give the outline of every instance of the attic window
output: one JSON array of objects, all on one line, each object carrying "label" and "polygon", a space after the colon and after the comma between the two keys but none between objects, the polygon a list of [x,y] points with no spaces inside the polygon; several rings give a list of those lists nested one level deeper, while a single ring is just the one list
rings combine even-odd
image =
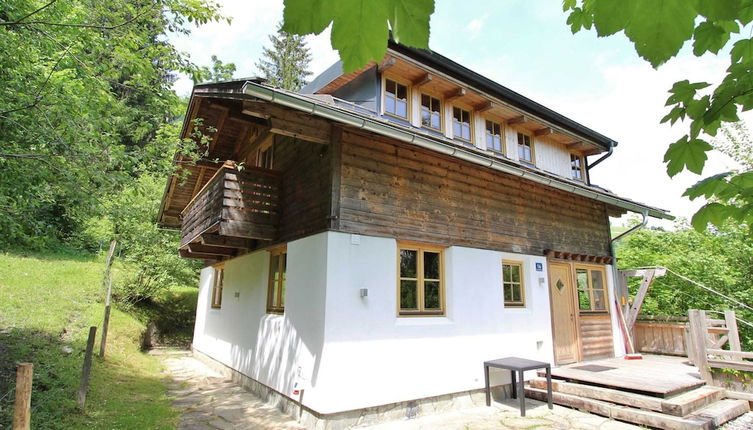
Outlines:
[{"label": "attic window", "polygon": [[441,131],[441,105],[440,100],[425,94],[421,94],[421,123],[423,127]]},{"label": "attic window", "polygon": [[488,120],[486,120],[486,149],[499,153],[503,153],[502,146],[502,141],[501,126],[499,123]]},{"label": "attic window", "polygon": [[579,155],[575,154],[570,154],[571,168],[571,174],[572,178],[581,181],[585,180],[584,179],[583,167],[584,167],[583,157]]},{"label": "attic window", "polygon": [[455,138],[470,142],[471,140],[471,115],[469,111],[457,107],[453,107],[453,134],[454,138]]},{"label": "attic window", "polygon": [[406,119],[408,118],[408,87],[389,79],[385,79],[384,109],[385,113]]},{"label": "attic window", "polygon": [[527,163],[534,164],[533,157],[533,149],[531,136],[520,132],[517,133],[518,147],[518,151],[519,161]]}]

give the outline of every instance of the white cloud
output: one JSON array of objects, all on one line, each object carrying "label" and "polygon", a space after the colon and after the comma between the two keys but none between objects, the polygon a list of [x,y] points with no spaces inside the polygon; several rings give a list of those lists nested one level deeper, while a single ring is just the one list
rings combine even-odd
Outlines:
[{"label": "white cloud", "polygon": [[480,34],[485,24],[486,18],[487,20],[488,15],[481,16],[483,17],[473,19],[466,25],[465,30],[468,34],[468,39],[473,40],[477,39]]}]

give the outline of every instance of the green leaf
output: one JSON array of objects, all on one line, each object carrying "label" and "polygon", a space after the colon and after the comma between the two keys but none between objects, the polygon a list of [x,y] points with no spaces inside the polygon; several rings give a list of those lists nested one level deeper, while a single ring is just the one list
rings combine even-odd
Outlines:
[{"label": "green leaf", "polygon": [[687,80],[683,80],[674,83],[670,91],[671,96],[667,100],[665,105],[667,106],[679,103],[687,103],[695,97],[697,91],[711,85],[705,82],[691,83]]},{"label": "green leaf", "polygon": [[327,0],[284,0],[283,21],[283,25],[282,30],[288,33],[300,35],[315,34],[321,33],[333,20],[338,9],[344,6],[340,0],[329,1]]},{"label": "green leaf", "polygon": [[720,203],[709,203],[704,206],[695,213],[692,218],[691,221],[692,226],[699,232],[704,231],[709,223],[721,228],[727,219],[738,217],[738,209],[732,206],[725,205]]},{"label": "green leaf", "polygon": [[669,121],[672,126],[676,121],[680,119],[684,119],[686,115],[686,111],[684,107],[676,106],[671,109],[671,110],[666,116],[662,118],[661,123]]},{"label": "green leaf", "polygon": [[420,48],[428,48],[429,36],[429,23],[431,14],[434,12],[434,0],[392,0],[390,20],[393,38],[396,42]]},{"label": "green leaf", "polygon": [[700,117],[705,113],[708,108],[710,104],[710,96],[706,95],[700,99],[691,99],[686,102],[686,111],[688,116],[693,119],[696,119]]},{"label": "green leaf", "polygon": [[696,11],[687,0],[635,0],[635,6],[632,18],[629,24],[625,29],[625,33],[633,43],[638,54],[649,62],[655,68],[662,64],[677,54],[685,42],[692,37],[695,26]]},{"label": "green leaf", "polygon": [[625,29],[630,22],[633,15],[634,9],[636,4],[635,0],[600,0],[594,3],[593,10],[593,22],[599,36],[608,36]]},{"label": "green leaf", "polygon": [[733,47],[730,53],[731,58],[731,62],[734,64],[740,62],[748,62],[753,60],[753,39],[743,39],[734,43]]},{"label": "green leaf", "polygon": [[698,182],[686,190],[683,196],[687,196],[691,201],[703,195],[707,199],[708,199],[730,187],[726,179],[732,172],[726,172],[724,173],[718,174],[704,179]]},{"label": "green leaf", "polygon": [[739,15],[742,6],[740,0],[700,0],[695,2],[695,6],[699,14],[700,14],[713,21],[727,21],[736,19]]},{"label": "green leaf", "polygon": [[576,33],[582,29],[590,29],[593,23],[593,16],[589,13],[578,7],[574,7],[572,11],[568,17],[566,22],[571,28],[572,33]]},{"label": "green leaf", "polygon": [[332,47],[338,51],[343,64],[343,73],[349,73],[362,67],[370,61],[380,61],[386,53],[389,32],[386,24],[390,13],[387,3],[382,1],[362,0],[340,0],[340,5],[338,9],[338,15],[333,23],[331,35]]},{"label": "green leaf", "polygon": [[694,32],[694,38],[693,51],[694,55],[699,56],[706,52],[718,53],[726,44],[730,38],[730,33],[739,31],[738,25],[733,22],[729,22],[715,23],[707,21],[698,25]]},{"label": "green leaf", "polygon": [[563,0],[563,12],[567,12],[567,11],[575,8],[577,3],[577,1],[575,0]]},{"label": "green leaf", "polygon": [[686,168],[693,173],[701,174],[707,157],[706,153],[714,148],[711,145],[700,139],[694,139],[688,140],[687,135],[675,142],[671,144],[665,154],[664,161],[667,165],[667,173],[671,178]]},{"label": "green leaf", "polygon": [[730,179],[730,183],[740,188],[744,189],[748,189],[753,188],[753,171],[749,171],[734,176]]}]

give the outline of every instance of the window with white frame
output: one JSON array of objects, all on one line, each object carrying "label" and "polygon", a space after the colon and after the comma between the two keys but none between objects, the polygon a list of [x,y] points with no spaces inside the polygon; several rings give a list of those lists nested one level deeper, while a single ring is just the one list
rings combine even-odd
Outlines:
[{"label": "window with white frame", "polygon": [[390,79],[385,79],[384,102],[384,113],[408,120],[409,102],[408,96],[409,92],[407,86]]},{"label": "window with white frame", "polygon": [[534,164],[534,159],[533,144],[532,139],[530,135],[524,133],[518,132],[517,134],[518,152],[519,160],[526,163]]},{"label": "window with white frame", "polygon": [[441,107],[441,103],[439,99],[426,94],[421,94],[421,123],[423,127],[440,131],[442,130]]},{"label": "window with white frame", "polygon": [[485,120],[485,128],[486,146],[487,150],[493,151],[502,154],[504,153],[502,143],[502,129],[501,124],[489,120]]},{"label": "window with white frame", "polygon": [[462,140],[469,142],[471,141],[471,112],[458,107],[453,107],[453,137]]}]

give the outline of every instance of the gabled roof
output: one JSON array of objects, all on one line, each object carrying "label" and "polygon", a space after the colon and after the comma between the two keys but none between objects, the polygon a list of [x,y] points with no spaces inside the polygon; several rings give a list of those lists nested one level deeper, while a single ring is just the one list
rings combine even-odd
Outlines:
[{"label": "gabled roof", "polygon": [[[390,40],[388,54],[396,54],[406,57],[427,68],[436,71],[452,78],[478,91],[499,99],[511,106],[586,139],[598,145],[604,150],[608,150],[618,144],[615,140],[593,130],[506,87],[469,69],[454,61],[433,51],[412,48]],[[346,82],[351,80],[356,76],[377,64],[371,63],[356,71],[343,75],[342,65],[339,61],[315,78],[311,83],[302,89],[301,93],[315,93],[323,89],[330,87],[339,80]]]},{"label": "gabled roof", "polygon": [[387,121],[346,101],[329,96],[310,95],[300,94],[269,86],[256,82],[241,80],[229,82],[196,85],[193,96],[198,96],[242,100],[260,100],[303,112],[315,116],[395,139],[474,163],[481,166],[510,174],[564,191],[608,204],[624,210],[644,213],[655,218],[674,219],[667,211],[620,197],[602,188],[566,179],[539,169],[524,166],[512,160],[492,156],[483,151],[459,145],[451,139],[434,136],[409,127]]}]

